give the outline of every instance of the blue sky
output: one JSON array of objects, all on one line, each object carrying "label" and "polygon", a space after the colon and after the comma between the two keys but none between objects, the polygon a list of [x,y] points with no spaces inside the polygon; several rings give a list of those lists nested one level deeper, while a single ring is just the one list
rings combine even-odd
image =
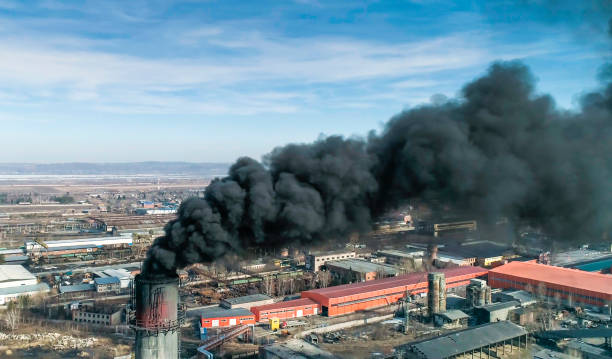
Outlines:
[{"label": "blue sky", "polygon": [[428,102],[433,94],[456,96],[464,83],[484,73],[491,61],[519,59],[528,64],[538,80],[538,91],[552,94],[561,108],[575,109],[580,94],[597,86],[596,73],[608,48],[604,37],[605,21],[585,20],[590,11],[597,14],[598,8],[581,9],[579,17],[571,7],[552,9],[535,4],[516,8],[507,2],[449,1],[332,1],[314,0],[280,1],[0,1],[0,121],[3,131],[0,162],[138,161],[142,160],[231,161],[243,154],[258,158],[276,146],[292,142],[310,142],[322,134],[366,135],[369,130],[380,130],[383,123],[399,111]]}]

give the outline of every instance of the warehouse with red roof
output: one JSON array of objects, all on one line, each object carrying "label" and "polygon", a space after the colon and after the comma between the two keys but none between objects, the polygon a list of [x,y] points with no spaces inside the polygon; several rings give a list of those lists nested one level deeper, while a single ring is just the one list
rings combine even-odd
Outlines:
[{"label": "warehouse with red roof", "polygon": [[527,290],[536,293],[541,293],[553,298],[559,298],[571,305],[579,303],[597,306],[603,306],[612,304],[612,276],[598,273],[535,263],[515,261],[495,268],[489,271],[489,286],[496,288],[507,288]]},{"label": "warehouse with red roof", "polygon": [[[427,272],[419,272],[377,280],[311,290],[302,292],[302,297],[311,299],[321,305],[321,314],[329,316],[341,315],[391,304],[404,297],[407,291],[411,294],[427,293]],[[480,267],[465,266],[435,270],[445,274],[447,288],[452,288],[467,285],[471,279],[487,275],[488,270]]]}]

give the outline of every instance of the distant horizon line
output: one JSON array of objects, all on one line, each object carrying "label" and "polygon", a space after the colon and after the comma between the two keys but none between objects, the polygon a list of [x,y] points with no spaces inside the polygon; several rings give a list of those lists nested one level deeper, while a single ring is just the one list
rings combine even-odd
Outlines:
[{"label": "distant horizon line", "polygon": [[93,161],[77,161],[55,162],[0,162],[0,165],[49,165],[72,164],[121,164],[144,163],[157,163],[161,164],[165,163],[188,164],[223,164],[223,165],[232,163],[232,161],[204,161],[200,162],[192,161],[166,160],[141,160],[137,161],[99,161],[101,162]]}]

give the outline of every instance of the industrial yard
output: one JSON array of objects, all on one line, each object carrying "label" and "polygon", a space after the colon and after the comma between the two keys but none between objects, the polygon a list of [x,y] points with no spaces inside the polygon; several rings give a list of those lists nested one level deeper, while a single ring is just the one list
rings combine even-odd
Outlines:
[{"label": "industrial yard", "polygon": [[[0,333],[0,350],[6,357],[61,358],[86,357],[105,358],[152,357],[151,348],[163,346],[167,358],[180,351],[180,358],[212,357],[243,358],[269,357],[274,352],[296,352],[295,346],[311,345],[315,355],[344,358],[395,358],[397,354],[408,355],[421,347],[410,345],[502,321],[525,331],[522,344],[498,344],[497,351],[509,350],[508,358],[524,356],[528,352],[550,348],[550,339],[544,333],[573,328],[582,330],[606,328],[610,320],[612,278],[605,267],[599,272],[577,269],[584,264],[607,259],[606,252],[581,249],[556,253],[556,266],[549,265],[547,253],[539,256],[521,250],[521,246],[479,229],[475,221],[436,223],[428,207],[409,207],[391,213],[370,233],[316,249],[293,247],[264,251],[230,262],[188,265],[171,280],[150,280],[140,275],[145,254],[155,237],[163,234],[163,226],[177,214],[159,214],[148,210],[174,208],[197,190],[186,185],[185,192],[176,192],[175,183],[170,193],[167,188],[134,192],[129,188],[124,194],[114,194],[122,207],[104,211],[98,194],[92,197],[87,191],[76,195],[87,201],[74,206],[40,206],[28,213],[29,204],[9,205],[0,228],[5,248],[0,250],[4,261],[0,269],[6,279],[0,291],[0,304],[5,307],[4,331]],[[605,348],[610,339],[603,336],[594,348]],[[468,354],[482,350],[465,341]],[[452,353],[453,358],[466,353]],[[29,223],[18,222],[25,217]]]}]

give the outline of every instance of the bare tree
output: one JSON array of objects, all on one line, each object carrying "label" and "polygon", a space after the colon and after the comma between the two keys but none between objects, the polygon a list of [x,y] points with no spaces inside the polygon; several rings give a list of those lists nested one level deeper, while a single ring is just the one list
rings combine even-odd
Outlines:
[{"label": "bare tree", "polygon": [[376,272],[376,279],[382,279],[386,277],[386,274],[383,268],[379,268]]},{"label": "bare tree", "polygon": [[289,281],[289,289],[290,293],[288,294],[294,294],[295,292],[296,285],[295,280],[295,278],[290,278]]},{"label": "bare tree", "polygon": [[21,317],[21,310],[16,302],[10,301],[5,312],[4,319],[6,326],[9,330],[14,331],[18,327]]},{"label": "bare tree", "polygon": [[317,280],[319,283],[321,288],[327,288],[331,280],[331,274],[327,271],[321,271],[317,273]]},{"label": "bare tree", "polygon": [[262,288],[265,293],[266,294],[270,296],[273,293],[274,289],[274,279],[270,276],[265,276],[262,281]]}]

